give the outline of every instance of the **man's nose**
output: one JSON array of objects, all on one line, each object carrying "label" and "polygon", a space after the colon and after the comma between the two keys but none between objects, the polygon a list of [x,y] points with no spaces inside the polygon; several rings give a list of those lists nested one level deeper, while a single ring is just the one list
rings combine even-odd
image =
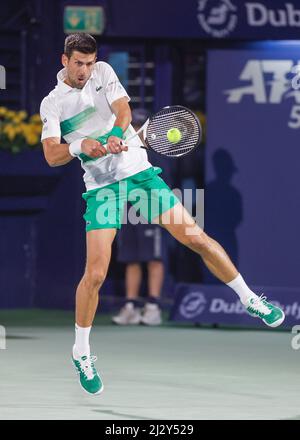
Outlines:
[{"label": "man's nose", "polygon": [[85,65],[81,65],[79,70],[81,74],[86,74],[88,71],[88,67]]}]

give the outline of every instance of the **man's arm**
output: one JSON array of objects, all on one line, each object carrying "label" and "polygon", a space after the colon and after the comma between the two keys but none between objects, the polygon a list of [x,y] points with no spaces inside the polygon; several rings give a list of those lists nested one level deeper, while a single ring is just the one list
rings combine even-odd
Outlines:
[{"label": "man's arm", "polygon": [[42,141],[44,153],[45,158],[48,164],[52,167],[57,166],[64,165],[71,161],[73,158],[69,152],[69,144],[60,144],[60,138],[51,137],[45,139]]},{"label": "man's arm", "polygon": [[[71,161],[76,155],[72,155],[70,152],[70,144],[61,144],[59,138],[55,137],[49,137],[42,141],[43,145],[44,155],[47,162],[51,167],[59,166],[64,165]],[[107,152],[100,142],[92,139],[83,139],[79,141],[79,147],[81,152],[90,157],[95,158],[101,157],[107,154]],[[80,151],[77,152],[80,154]]]},{"label": "man's arm", "polygon": [[[127,97],[123,97],[114,101],[111,105],[112,110],[116,116],[114,127],[118,127],[122,129],[123,134],[127,129],[131,122],[132,118],[130,106],[129,106]],[[119,153],[122,151],[127,151],[128,147],[121,144],[121,138],[117,136],[113,135],[108,138],[107,147],[108,151],[112,153]]]},{"label": "man's arm", "polygon": [[125,132],[130,124],[132,120],[131,110],[129,105],[128,103],[128,99],[127,97],[123,97],[119,99],[118,99],[111,104],[111,107],[113,111],[116,116],[116,120],[114,125],[119,127],[122,128],[123,132]]}]

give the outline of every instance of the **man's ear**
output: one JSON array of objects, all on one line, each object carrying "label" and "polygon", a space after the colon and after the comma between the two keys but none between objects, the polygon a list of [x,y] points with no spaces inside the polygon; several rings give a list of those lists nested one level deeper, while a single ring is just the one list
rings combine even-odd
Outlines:
[{"label": "man's ear", "polygon": [[68,57],[64,54],[62,54],[62,56],[61,61],[64,67],[67,67],[68,63]]}]

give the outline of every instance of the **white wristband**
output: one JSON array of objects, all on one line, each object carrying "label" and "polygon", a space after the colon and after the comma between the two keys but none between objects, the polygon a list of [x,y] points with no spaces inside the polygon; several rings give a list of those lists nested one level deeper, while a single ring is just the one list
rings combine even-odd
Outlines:
[{"label": "white wristband", "polygon": [[83,140],[83,138],[76,140],[69,145],[69,151],[71,155],[71,156],[76,157],[80,155],[82,151],[81,148],[81,144]]}]

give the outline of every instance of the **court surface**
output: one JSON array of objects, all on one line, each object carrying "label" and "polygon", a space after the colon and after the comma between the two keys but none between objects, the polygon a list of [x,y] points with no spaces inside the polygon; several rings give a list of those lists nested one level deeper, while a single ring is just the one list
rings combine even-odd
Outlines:
[{"label": "court surface", "polygon": [[[179,327],[168,323],[156,328],[142,327],[119,327],[111,325],[108,316],[104,321],[98,318],[92,333],[92,350],[98,357],[97,367],[103,378],[105,389],[100,396],[91,397],[80,390],[70,357],[74,336],[70,313],[67,322],[59,318],[64,312],[42,313],[42,318],[18,325],[18,319],[13,320],[6,328],[8,337],[6,350],[0,350],[0,419],[86,419],[133,420],[242,419],[300,419],[300,350],[293,350],[291,346],[292,336],[290,332],[272,331],[248,331],[209,329],[185,326]],[[2,325],[6,315],[1,311]],[[56,326],[52,321],[56,315]]]}]

